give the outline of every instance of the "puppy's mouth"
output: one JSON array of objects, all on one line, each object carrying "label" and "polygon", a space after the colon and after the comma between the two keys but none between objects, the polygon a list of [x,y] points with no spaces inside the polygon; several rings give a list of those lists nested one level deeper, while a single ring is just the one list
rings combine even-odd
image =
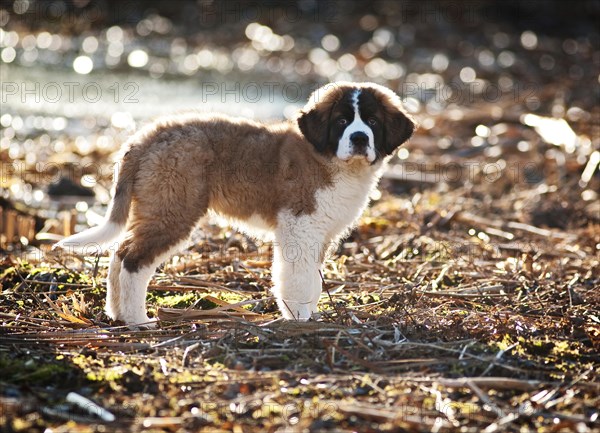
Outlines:
[{"label": "puppy's mouth", "polygon": [[353,167],[368,166],[373,164],[373,161],[370,160],[367,155],[359,154],[354,154],[344,158],[337,158],[342,166],[349,167]]},{"label": "puppy's mouth", "polygon": [[343,158],[340,158],[340,160],[346,163],[349,163],[364,162],[369,164],[373,162],[367,153],[355,153]]},{"label": "puppy's mouth", "polygon": [[369,159],[367,154],[354,154],[349,157],[348,161],[357,160],[368,160]]}]

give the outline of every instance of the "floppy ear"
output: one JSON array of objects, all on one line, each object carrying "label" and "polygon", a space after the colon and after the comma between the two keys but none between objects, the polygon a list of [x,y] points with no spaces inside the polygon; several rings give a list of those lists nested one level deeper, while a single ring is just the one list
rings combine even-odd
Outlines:
[{"label": "floppy ear", "polygon": [[390,107],[385,107],[385,133],[384,150],[387,155],[391,155],[394,151],[397,148],[409,139],[417,128],[417,123],[411,116],[398,106],[395,105]]},{"label": "floppy ear", "polygon": [[327,146],[329,123],[328,113],[321,112],[318,108],[314,107],[308,111],[302,110],[297,120],[300,130],[306,139],[320,152],[324,152]]}]

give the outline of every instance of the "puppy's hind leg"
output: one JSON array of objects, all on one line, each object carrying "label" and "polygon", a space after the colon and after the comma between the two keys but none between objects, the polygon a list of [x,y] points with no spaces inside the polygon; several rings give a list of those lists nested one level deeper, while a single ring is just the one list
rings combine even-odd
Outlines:
[{"label": "puppy's hind leg", "polygon": [[197,222],[206,213],[208,206],[207,186],[202,180],[202,163],[198,168],[184,148],[178,149],[177,136],[167,145],[163,144],[157,145],[140,166],[133,192],[133,200],[127,226],[128,231],[116,253],[121,262],[121,269],[119,275],[119,294],[118,311],[114,312],[114,318],[131,325],[147,322],[145,302],[147,286],[158,265],[172,254],[178,251],[188,239]]},{"label": "puppy's hind leg", "polygon": [[169,231],[156,232],[156,228],[147,226],[139,226],[133,229],[117,253],[116,260],[120,261],[120,271],[118,277],[118,292],[114,293],[107,298],[107,308],[113,319],[123,321],[129,325],[146,323],[151,321],[146,314],[146,307],[145,303],[147,287],[157,267],[166,259],[186,246],[189,235],[194,225],[184,228],[180,228]]},{"label": "puppy's hind leg", "polygon": [[143,200],[138,200],[129,225],[129,230],[117,252],[117,259],[121,261],[118,281],[120,289],[118,302],[112,301],[113,305],[118,305],[118,310],[114,312],[114,319],[121,320],[129,324],[138,324],[148,322],[145,304],[147,286],[158,265],[185,246],[193,229],[200,217],[206,213],[207,205],[205,200],[188,201],[183,204],[170,195],[158,198],[158,203],[154,203],[155,197],[146,195]]}]

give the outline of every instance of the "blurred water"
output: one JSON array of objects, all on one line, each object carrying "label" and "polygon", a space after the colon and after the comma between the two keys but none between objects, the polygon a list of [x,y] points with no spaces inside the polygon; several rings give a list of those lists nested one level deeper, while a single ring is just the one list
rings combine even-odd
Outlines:
[{"label": "blurred water", "polygon": [[221,81],[199,77],[189,78],[176,78],[162,77],[158,79],[122,71],[98,71],[85,76],[68,69],[52,70],[39,66],[26,67],[14,65],[4,65],[2,73],[2,113],[25,115],[33,114],[59,116],[69,118],[87,116],[110,117],[117,113],[128,113],[136,120],[148,119],[162,114],[188,110],[213,111],[259,119],[281,118],[282,114],[301,104],[300,98],[288,98],[274,88],[270,92],[265,83]]}]

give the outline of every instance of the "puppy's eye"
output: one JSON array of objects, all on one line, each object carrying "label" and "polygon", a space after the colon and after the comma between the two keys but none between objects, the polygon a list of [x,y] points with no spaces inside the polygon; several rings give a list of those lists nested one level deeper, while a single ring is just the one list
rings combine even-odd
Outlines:
[{"label": "puppy's eye", "polygon": [[370,126],[373,126],[377,124],[378,122],[378,120],[376,118],[372,117],[370,117],[367,121]]},{"label": "puppy's eye", "polygon": [[341,125],[346,125],[348,124],[348,120],[345,118],[339,118],[337,121],[338,124]]}]

